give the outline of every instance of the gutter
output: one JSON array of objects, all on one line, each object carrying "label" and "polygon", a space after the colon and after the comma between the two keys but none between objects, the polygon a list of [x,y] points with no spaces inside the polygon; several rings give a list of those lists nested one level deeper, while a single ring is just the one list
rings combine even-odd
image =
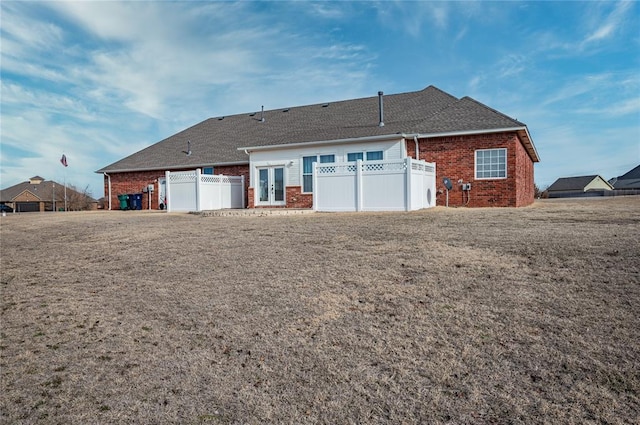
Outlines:
[{"label": "gutter", "polygon": [[111,169],[104,168],[99,170],[95,171],[95,173],[106,173],[107,171],[110,173],[138,172],[141,171],[154,171],[177,170],[193,169],[197,168],[208,167],[230,166],[235,165],[247,165],[250,163],[247,161],[236,161],[234,162],[215,163],[197,164],[179,165],[169,166],[158,166],[145,168]]},{"label": "gutter", "polygon": [[540,162],[540,158],[536,149],[533,144],[532,139],[526,126],[520,127],[501,128],[477,130],[458,131],[437,133],[415,134],[418,138],[433,138],[440,137],[459,136],[479,134],[485,134],[509,132],[518,132],[522,139],[523,143],[531,155],[534,162]]},{"label": "gutter", "polygon": [[103,172],[103,175],[108,178],[108,209],[109,211],[112,210],[111,193],[112,192],[111,187],[111,176],[105,172]]},{"label": "gutter", "polygon": [[356,142],[395,140],[405,137],[404,133],[395,133],[391,134],[374,136],[368,136],[352,138],[328,140],[303,142],[279,144],[275,145],[268,145],[248,147],[240,147],[236,150],[249,151],[270,150],[287,148],[298,147],[322,145],[333,144],[342,144]]}]

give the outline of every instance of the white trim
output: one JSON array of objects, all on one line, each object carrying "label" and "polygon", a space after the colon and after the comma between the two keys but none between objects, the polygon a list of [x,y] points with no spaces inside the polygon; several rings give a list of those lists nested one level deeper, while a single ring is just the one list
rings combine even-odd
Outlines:
[{"label": "white trim", "polygon": [[524,127],[516,127],[502,128],[478,130],[456,131],[452,132],[432,133],[422,134],[418,133],[410,135],[408,134],[403,134],[403,136],[410,137],[416,136],[419,138],[430,138],[454,136],[461,136],[479,134],[483,134],[500,133],[516,131],[524,131],[526,138],[525,145],[529,145],[535,156],[534,162],[540,162],[539,156],[527,127],[523,126]]},{"label": "white trim", "polygon": [[474,130],[459,131],[436,133],[432,133],[422,134],[418,133],[405,136],[409,137],[413,137],[414,135],[420,138],[431,138],[452,136],[467,135],[482,134],[501,133],[505,132],[526,130],[526,127],[513,127],[511,128],[498,128],[494,129]]},{"label": "white trim", "polygon": [[313,146],[320,145],[343,144],[374,141],[395,140],[399,140],[403,138],[405,134],[399,133],[394,134],[375,136],[369,136],[353,138],[318,141],[301,142],[284,144],[247,147],[241,147],[236,150],[244,150],[250,153],[251,151],[287,149],[291,148]]},{"label": "white trim", "polygon": [[[508,149],[505,147],[498,148],[494,148],[478,149],[474,150],[474,180],[503,180],[508,178]],[[504,166],[504,171],[505,175],[498,177],[478,177],[477,168],[477,153],[481,151],[485,152],[486,151],[496,151],[499,150],[504,150],[505,161]]]},{"label": "white trim", "polygon": [[189,170],[202,167],[220,167],[224,166],[245,165],[249,165],[249,161],[239,161],[235,162],[211,163],[197,164],[189,164],[172,166],[162,167],[139,168],[127,169],[105,169],[96,171],[94,172],[99,174],[106,173],[121,173],[130,172],[153,171],[157,171],[161,172],[175,170]]}]

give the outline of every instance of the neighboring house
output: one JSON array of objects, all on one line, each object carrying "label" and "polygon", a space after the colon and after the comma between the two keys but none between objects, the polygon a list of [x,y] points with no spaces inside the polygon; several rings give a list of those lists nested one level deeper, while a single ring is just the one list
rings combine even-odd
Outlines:
[{"label": "neighboring house", "polygon": [[590,175],[588,176],[584,176],[561,178],[557,179],[547,190],[548,196],[550,198],[573,197],[596,196],[602,196],[603,192],[613,190],[613,186],[610,184],[599,175]]},{"label": "neighboring house", "polygon": [[616,191],[623,190],[640,190],[640,165],[639,165],[623,175],[612,179],[608,182],[613,185],[613,186]]},{"label": "neighboring house", "polygon": [[[250,208],[276,206],[292,208],[311,208],[313,204],[313,164],[403,159],[408,157],[436,163],[437,204],[445,205],[445,189],[442,178],[448,177],[454,184],[448,195],[449,205],[520,207],[531,204],[534,199],[534,163],[539,162],[539,157],[526,125],[468,97],[459,99],[432,86],[420,91],[363,98],[210,118],[95,172],[104,174],[105,195],[113,209],[117,208],[119,194],[136,193],[152,185],[153,189],[143,194],[142,205],[148,205],[148,195],[152,195],[151,204],[153,209],[163,207],[165,172],[201,169],[204,174],[245,176],[246,205]],[[263,192],[265,187],[275,187],[279,189],[268,193]]]},{"label": "neighboring house", "polygon": [[[54,181],[49,181],[39,176],[35,176],[26,181],[0,191],[0,203],[11,206],[15,212],[40,212],[60,210],[64,210],[65,206],[65,186]],[[85,195],[68,187],[66,188],[67,204],[67,210],[84,210],[97,208],[97,200]]]}]

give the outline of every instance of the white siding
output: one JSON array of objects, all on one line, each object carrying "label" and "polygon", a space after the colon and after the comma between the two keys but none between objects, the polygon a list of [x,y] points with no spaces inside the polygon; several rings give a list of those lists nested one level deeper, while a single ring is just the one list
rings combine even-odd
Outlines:
[{"label": "white siding", "polygon": [[402,138],[397,140],[352,143],[346,144],[331,144],[315,146],[298,146],[274,150],[250,152],[250,186],[256,188],[255,167],[274,166],[285,166],[285,186],[300,186],[302,182],[302,158],[306,156],[334,154],[336,162],[347,162],[347,153],[357,152],[383,151],[383,160],[403,159],[405,155]]}]

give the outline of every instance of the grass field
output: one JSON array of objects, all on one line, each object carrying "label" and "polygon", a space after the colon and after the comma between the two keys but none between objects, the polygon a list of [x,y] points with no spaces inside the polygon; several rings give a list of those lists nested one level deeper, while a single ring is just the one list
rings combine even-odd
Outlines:
[{"label": "grass field", "polygon": [[58,424],[378,423],[525,424],[639,423],[640,404],[640,196],[608,199],[543,201],[522,209],[432,209],[409,213],[314,214],[287,216],[217,217],[149,212],[33,213],[1,216],[0,393],[0,422]]}]

